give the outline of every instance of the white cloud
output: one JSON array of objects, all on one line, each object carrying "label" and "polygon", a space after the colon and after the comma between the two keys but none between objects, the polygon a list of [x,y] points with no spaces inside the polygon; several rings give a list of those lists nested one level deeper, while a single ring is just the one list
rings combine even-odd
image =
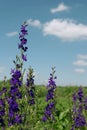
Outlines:
[{"label": "white cloud", "polygon": [[50,21],[45,23],[43,26],[43,31],[44,35],[53,35],[65,41],[71,41],[76,40],[87,39],[87,25],[82,24],[78,23],[77,22],[73,20],[67,19],[63,20],[65,19],[54,19]]},{"label": "white cloud", "polygon": [[34,20],[30,19],[26,21],[28,22],[27,23],[28,25],[40,28],[41,26],[41,22],[38,20]]},{"label": "white cloud", "polygon": [[82,60],[78,60],[72,64],[75,64],[73,65],[82,66],[87,66],[87,61]]},{"label": "white cloud", "polygon": [[65,11],[69,9],[70,8],[63,3],[60,3],[57,8],[55,8],[51,9],[51,13],[62,12],[60,11]]},{"label": "white cloud", "polygon": [[11,37],[18,35],[18,32],[15,31],[15,32],[6,33],[6,36]]},{"label": "white cloud", "polygon": [[87,55],[85,54],[79,54],[78,53],[77,58],[82,59],[87,59]]},{"label": "white cloud", "polygon": [[79,68],[75,69],[75,72],[80,73],[84,73],[85,71],[85,69]]}]

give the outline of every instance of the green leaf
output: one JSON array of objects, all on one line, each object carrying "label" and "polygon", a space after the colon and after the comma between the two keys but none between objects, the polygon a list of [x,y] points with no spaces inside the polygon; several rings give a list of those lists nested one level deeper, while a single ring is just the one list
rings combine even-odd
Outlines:
[{"label": "green leaf", "polygon": [[63,130],[63,126],[62,125],[58,125],[58,128],[59,130]]},{"label": "green leaf", "polygon": [[65,110],[63,113],[62,111],[60,115],[59,116],[59,120],[65,119],[64,118],[68,115],[67,114],[69,111],[69,109]]}]

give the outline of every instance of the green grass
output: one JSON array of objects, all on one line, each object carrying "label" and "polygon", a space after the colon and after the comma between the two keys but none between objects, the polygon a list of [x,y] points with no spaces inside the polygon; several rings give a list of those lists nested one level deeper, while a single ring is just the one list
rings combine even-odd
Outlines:
[{"label": "green grass", "polygon": [[[46,102],[45,100],[47,92],[46,87],[41,85],[36,85],[36,96],[35,101],[36,99],[36,104],[33,106],[29,106],[27,103],[27,99],[25,97],[26,91],[24,86],[22,86],[22,93],[23,97],[22,100],[18,101],[19,103],[20,108],[20,112],[23,114],[26,114],[26,118],[24,118],[24,123],[20,125],[11,126],[10,128],[8,127],[5,128],[5,130],[70,130],[71,128],[72,123],[71,116],[72,118],[72,114],[71,112],[73,103],[72,100],[72,94],[78,90],[78,87],[72,86],[61,87],[57,87],[56,92],[56,111],[55,116],[56,122],[53,123],[53,124],[50,122],[43,123],[41,120],[43,115],[45,106],[46,106]],[[83,88],[85,95],[87,95],[87,88],[85,87]],[[9,89],[9,81],[8,83],[7,81],[5,86]],[[0,82],[0,91],[2,87],[3,86],[3,82]],[[0,129],[1,130],[1,127]]]}]

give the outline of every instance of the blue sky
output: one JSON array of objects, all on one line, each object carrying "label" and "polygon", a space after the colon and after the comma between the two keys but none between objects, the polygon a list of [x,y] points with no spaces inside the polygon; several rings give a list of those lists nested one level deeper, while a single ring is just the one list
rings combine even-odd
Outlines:
[{"label": "blue sky", "polygon": [[5,74],[8,78],[12,75],[10,75],[11,68],[14,68],[13,60],[14,60],[17,53],[19,53],[18,49],[17,48],[19,40],[18,38],[18,34],[20,31],[20,25],[25,21],[27,21],[28,25],[28,27],[27,27],[29,35],[27,36],[28,42],[27,44],[29,48],[27,54],[28,61],[23,65],[27,69],[30,65],[33,67],[35,75],[35,83],[38,84],[47,84],[48,78],[49,80],[49,75],[51,71],[51,67],[55,66],[56,67],[56,71],[57,79],[56,81],[57,85],[87,85],[87,79],[86,81],[87,75],[87,14],[86,16],[87,8],[87,0],[63,0],[65,1],[57,0],[53,1],[53,0],[27,0],[23,1],[19,0],[12,1],[14,0],[9,0],[9,2],[4,0],[0,0],[0,80],[2,80]]}]

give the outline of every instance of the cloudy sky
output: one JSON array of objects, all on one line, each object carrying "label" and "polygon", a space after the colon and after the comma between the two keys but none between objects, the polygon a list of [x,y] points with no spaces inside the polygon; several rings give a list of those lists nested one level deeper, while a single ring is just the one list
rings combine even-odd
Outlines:
[{"label": "cloudy sky", "polygon": [[17,46],[19,41],[18,36],[19,31],[20,33],[20,25],[25,21],[27,21],[28,25],[27,29],[29,34],[27,37],[28,41],[28,44],[27,44],[29,48],[27,54],[28,61],[26,62],[24,66],[26,69],[30,66],[32,66],[34,70],[35,76],[35,83],[38,84],[46,84],[49,78],[50,70],[51,72],[51,67],[55,66],[56,67],[56,71],[57,79],[56,81],[57,85],[87,85],[87,13],[86,15],[87,9],[87,0],[63,0],[65,1],[57,0],[24,0],[26,1],[18,0],[9,0],[9,2],[4,0],[0,0],[0,80],[2,80],[5,74],[8,78],[12,75],[10,75],[11,68],[14,68],[13,60],[14,60],[17,53],[19,53]]}]

